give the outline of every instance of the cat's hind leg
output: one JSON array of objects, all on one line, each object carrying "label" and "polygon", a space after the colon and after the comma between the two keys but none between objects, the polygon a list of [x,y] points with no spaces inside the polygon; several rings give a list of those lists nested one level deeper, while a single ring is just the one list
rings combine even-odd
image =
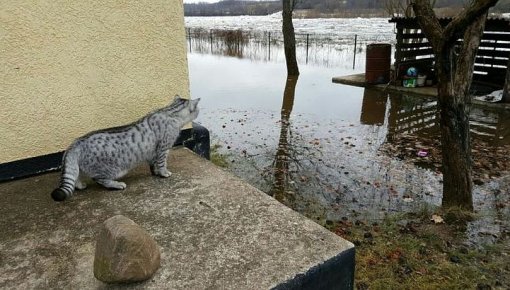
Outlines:
[{"label": "cat's hind leg", "polygon": [[109,167],[107,168],[102,168],[101,170],[97,170],[95,174],[91,176],[91,174],[85,173],[92,177],[95,182],[103,186],[108,189],[119,190],[127,189],[125,188],[127,187],[126,183],[114,180],[123,177],[127,172],[127,170],[124,170],[113,167]]},{"label": "cat's hind leg", "polygon": [[158,176],[165,178],[169,177],[171,176],[171,172],[167,170],[167,159],[169,151],[170,150],[166,150],[158,152],[157,156],[154,162],[150,165],[152,174]]},{"label": "cat's hind leg", "polygon": [[113,180],[109,179],[94,179],[95,182],[109,189],[122,190],[126,188],[127,187],[126,183]]}]

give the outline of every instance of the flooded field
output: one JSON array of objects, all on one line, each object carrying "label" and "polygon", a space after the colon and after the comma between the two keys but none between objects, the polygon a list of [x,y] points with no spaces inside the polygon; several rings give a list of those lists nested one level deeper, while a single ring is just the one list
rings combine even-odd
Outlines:
[{"label": "flooded field", "polygon": [[[219,17],[186,17],[186,23],[190,52],[197,52],[215,54],[243,58],[260,61],[284,62],[283,46],[283,37],[281,33],[281,18],[278,14],[269,16]],[[301,63],[329,67],[343,66],[353,68],[355,46],[357,54],[363,53],[367,44],[377,42],[384,42],[395,43],[394,25],[389,23],[387,18],[362,19],[352,18],[354,19],[296,19],[294,22],[297,46],[297,56]],[[357,58],[355,68],[364,69],[365,58]],[[350,62],[345,61],[350,58]]]},{"label": "flooded field", "polygon": [[[348,218],[376,221],[391,213],[420,211],[425,207],[439,206],[441,201],[442,179],[438,146],[438,123],[435,100],[403,95],[396,95],[331,83],[331,77],[364,72],[364,53],[366,44],[373,42],[393,42],[393,35],[380,19],[373,20],[372,26],[365,24],[357,29],[357,43],[354,49],[354,33],[335,32],[335,24],[321,24],[332,29],[306,31],[306,22],[297,23],[298,43],[298,58],[301,74],[298,79],[287,79],[281,39],[276,29],[278,22],[267,16],[267,22],[259,21],[259,26],[245,24],[244,30],[223,30],[230,27],[227,20],[215,19],[187,19],[189,52],[188,56],[192,96],[202,98],[201,111],[198,121],[210,130],[214,149],[228,165],[227,169],[288,206],[313,219],[325,221],[337,221]],[[510,163],[510,112],[502,110],[477,108],[472,109],[472,126],[475,168],[475,207],[480,217],[469,225],[465,236],[469,242],[492,241],[508,235],[510,212],[510,178],[508,170]],[[417,156],[420,151],[426,152],[426,156]],[[362,22],[354,18],[352,25]]]}]

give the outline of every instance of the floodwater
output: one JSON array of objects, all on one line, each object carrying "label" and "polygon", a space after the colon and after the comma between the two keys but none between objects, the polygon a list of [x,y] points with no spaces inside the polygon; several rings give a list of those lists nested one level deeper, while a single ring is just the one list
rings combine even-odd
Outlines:
[{"label": "floodwater", "polygon": [[[211,31],[194,27],[188,35],[189,52],[188,56],[192,96],[202,98],[199,122],[210,130],[212,143],[229,164],[228,170],[297,211],[313,219],[338,221],[344,217],[377,221],[390,213],[418,211],[427,206],[439,206],[441,202],[442,178],[438,164],[438,121],[435,100],[403,95],[394,95],[366,89],[331,83],[331,77],[364,72],[364,54],[366,43],[361,39],[355,50],[353,42],[343,41],[332,43],[323,40],[312,43],[301,36],[298,45],[299,78],[287,79],[282,47],[277,34],[272,34],[273,40],[268,40],[269,33],[259,32]],[[475,154],[476,183],[474,191],[475,208],[481,217],[469,225],[466,236],[470,242],[492,241],[508,234],[510,213],[510,178],[508,170],[510,147],[510,115],[509,111],[474,108],[472,114],[472,129]],[[417,157],[419,151],[427,152],[427,157]],[[353,69],[355,51],[357,61]],[[308,39],[319,39],[308,34]]]}]

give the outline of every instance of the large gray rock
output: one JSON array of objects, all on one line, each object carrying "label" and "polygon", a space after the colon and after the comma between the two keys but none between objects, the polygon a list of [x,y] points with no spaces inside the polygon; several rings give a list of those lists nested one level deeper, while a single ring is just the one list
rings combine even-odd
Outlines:
[{"label": "large gray rock", "polygon": [[94,263],[94,275],[99,280],[108,283],[126,283],[147,280],[156,272],[160,265],[160,250],[154,239],[143,229],[132,220],[121,215],[117,215],[108,219],[104,222],[97,239]]}]

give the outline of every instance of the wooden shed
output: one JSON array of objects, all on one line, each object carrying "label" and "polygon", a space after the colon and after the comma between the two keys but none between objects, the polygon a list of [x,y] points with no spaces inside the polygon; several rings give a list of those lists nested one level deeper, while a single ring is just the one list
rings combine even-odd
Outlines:
[{"label": "wooden shed", "polygon": [[[488,18],[485,29],[476,58],[474,74],[474,81],[490,84],[499,87],[503,87],[510,55],[510,20],[502,18]],[[421,30],[416,18],[396,17],[389,20],[390,23],[395,23],[396,27],[395,67],[397,80],[401,78],[408,67],[412,66],[417,67],[419,71],[428,72],[433,71],[434,55],[432,48],[424,34]],[[451,18],[441,18],[440,22],[444,27],[453,19]],[[458,40],[459,45],[463,40],[462,38]]]}]

